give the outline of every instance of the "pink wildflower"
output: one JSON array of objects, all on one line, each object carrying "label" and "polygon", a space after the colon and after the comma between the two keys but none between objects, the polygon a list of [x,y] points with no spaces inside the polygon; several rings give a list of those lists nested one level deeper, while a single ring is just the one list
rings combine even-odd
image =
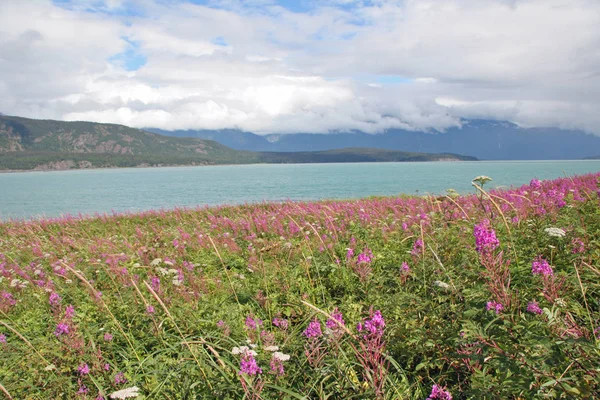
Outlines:
[{"label": "pink wildflower", "polygon": [[360,263],[371,263],[373,259],[373,255],[371,250],[369,248],[365,248],[362,253],[359,254],[357,258],[357,262]]},{"label": "pink wildflower", "polygon": [[584,252],[585,250],[585,245],[583,241],[579,238],[574,238],[571,243],[572,251],[571,249],[572,254],[579,254]]},{"label": "pink wildflower", "polygon": [[303,335],[307,338],[311,338],[318,337],[322,336],[322,332],[320,322],[315,318],[310,322],[308,326],[303,333]]},{"label": "pink wildflower", "polygon": [[281,318],[279,317],[275,317],[272,321],[273,325],[283,330],[287,330],[289,326],[289,321],[286,319]]},{"label": "pink wildflower", "polygon": [[60,303],[62,299],[60,295],[58,293],[54,292],[52,292],[49,297],[49,301],[50,305],[54,306],[58,306]]},{"label": "pink wildflower", "polygon": [[540,180],[537,179],[533,179],[530,181],[530,185],[532,189],[537,190],[541,189],[541,184]]},{"label": "pink wildflower", "polygon": [[488,311],[493,310],[491,311],[495,311],[496,314],[500,314],[504,309],[504,307],[502,304],[495,301],[489,301],[486,305],[486,310]]},{"label": "pink wildflower", "polygon": [[543,313],[543,311],[539,306],[537,302],[533,301],[531,302],[529,302],[527,307],[527,311],[534,314],[538,314],[538,315]]},{"label": "pink wildflower", "polygon": [[62,335],[64,335],[69,334],[70,330],[69,325],[68,325],[64,323],[59,323],[56,328],[54,332],[54,335],[58,337]]},{"label": "pink wildflower", "polygon": [[419,238],[419,239],[416,240],[413,246],[413,248],[411,252],[412,255],[417,256],[424,253],[424,245],[423,240]]},{"label": "pink wildflower", "polygon": [[113,340],[113,335],[109,333],[105,333],[104,336],[104,341],[107,341],[108,342]]},{"label": "pink wildflower", "polygon": [[114,380],[116,385],[127,383],[128,380],[126,378],[123,372],[119,372],[115,375]]},{"label": "pink wildflower", "polygon": [[350,259],[354,257],[354,250],[352,248],[348,248],[347,250],[346,257],[348,259]]},{"label": "pink wildflower", "polygon": [[405,261],[401,264],[400,271],[406,273],[410,272],[410,268],[407,262]]},{"label": "pink wildflower", "polygon": [[7,338],[6,335],[0,333],[0,343],[5,344],[7,342]]},{"label": "pink wildflower", "polygon": [[496,249],[499,245],[499,241],[496,236],[494,229],[491,228],[489,220],[485,219],[479,224],[475,225],[474,229],[474,233],[476,244],[476,251],[480,253],[488,253]]},{"label": "pink wildflower", "polygon": [[532,274],[536,275],[539,274],[548,276],[549,275],[553,275],[553,271],[552,268],[547,261],[540,256],[538,256],[532,263]]},{"label": "pink wildflower", "polygon": [[345,327],[345,324],[342,313],[341,313],[337,307],[336,307],[331,315],[332,318],[328,319],[325,324],[327,328],[334,332],[341,330],[341,329],[340,325]]},{"label": "pink wildflower", "polygon": [[245,325],[248,329],[252,330],[256,330],[259,325],[260,327],[263,323],[263,321],[257,318],[255,319],[250,316],[247,316],[245,321]]},{"label": "pink wildflower", "polygon": [[426,400],[452,400],[452,396],[451,393],[444,388],[435,384],[434,384],[432,388],[432,390],[429,396]]},{"label": "pink wildflower", "polygon": [[81,375],[85,375],[89,374],[90,370],[90,369],[87,363],[83,363],[78,367],[78,371],[80,374]]},{"label": "pink wildflower", "polygon": [[71,319],[73,318],[75,314],[75,310],[73,305],[68,305],[65,310],[65,318],[67,319]]},{"label": "pink wildflower", "polygon": [[358,332],[362,332],[364,329],[368,335],[379,337],[383,336],[385,325],[385,321],[381,314],[380,310],[376,310],[375,312],[371,314],[370,318],[365,319],[363,323],[359,323],[357,327]]},{"label": "pink wildflower", "polygon": [[243,355],[240,363],[240,370],[239,374],[244,374],[253,375],[262,374],[262,369],[258,365],[256,360],[251,352],[247,351]]}]

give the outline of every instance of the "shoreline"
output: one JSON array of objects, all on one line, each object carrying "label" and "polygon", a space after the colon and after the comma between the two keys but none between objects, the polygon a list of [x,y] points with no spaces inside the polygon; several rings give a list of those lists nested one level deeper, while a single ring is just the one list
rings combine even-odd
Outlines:
[{"label": "shoreline", "polygon": [[[483,160],[464,160],[443,158],[445,159],[422,161],[360,161],[338,162],[316,162],[294,163],[238,163],[200,164],[154,165],[142,165],[127,167],[118,167],[114,166],[108,167],[78,168],[52,169],[24,169],[22,170],[0,169],[0,174],[24,173],[29,172],[42,172],[40,173],[51,172],[80,171],[110,170],[121,169],[140,169],[163,168],[192,167],[236,166],[255,165],[298,165],[319,164],[323,165],[334,164],[362,164],[385,163],[440,163],[444,162],[449,163],[480,162]],[[554,160],[530,160],[533,161],[556,161]],[[566,161],[580,161],[578,160],[563,160]],[[586,160],[589,161],[599,161],[597,160]],[[515,160],[505,160],[508,161],[517,161]]]},{"label": "shoreline", "polygon": [[141,169],[164,168],[203,167],[228,166],[265,165],[320,165],[343,164],[363,164],[386,163],[486,163],[490,162],[494,163],[501,162],[510,163],[521,162],[525,163],[544,162],[580,162],[599,163],[600,159],[542,159],[520,160],[469,160],[447,159],[429,161],[361,161],[339,162],[316,162],[294,163],[240,163],[198,164],[156,165],[152,166],[148,165],[143,165],[127,167],[117,167],[115,166],[109,167],[77,168],[59,169],[24,169],[20,170],[8,169],[0,169],[0,174],[9,174],[18,173],[37,172],[41,173],[52,172],[79,171],[89,171],[125,169]]}]

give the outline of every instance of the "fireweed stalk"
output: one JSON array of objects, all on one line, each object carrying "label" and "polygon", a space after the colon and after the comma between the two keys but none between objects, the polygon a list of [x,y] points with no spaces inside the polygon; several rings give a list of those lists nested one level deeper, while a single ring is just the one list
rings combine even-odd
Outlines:
[{"label": "fireweed stalk", "polygon": [[323,360],[327,353],[327,349],[322,339],[323,334],[320,321],[316,318],[314,318],[303,332],[303,336],[307,339],[304,346],[304,353],[310,366],[314,368],[319,368],[322,364]]},{"label": "fireweed stalk", "polygon": [[511,261],[503,259],[503,251],[496,251],[500,244],[495,231],[492,227],[489,220],[485,219],[480,223],[474,226],[475,248],[479,255],[480,262],[485,270],[481,273],[486,279],[488,289],[492,296],[492,300],[487,303],[486,307],[487,311],[492,310],[497,314],[509,308],[513,302],[513,296],[510,290],[511,279],[509,266]]},{"label": "fireweed stalk", "polygon": [[[241,354],[239,377],[242,386],[247,399],[257,400],[261,399],[261,393],[264,389],[265,381],[260,377],[263,372],[262,368],[260,368],[255,358],[256,352],[244,346],[242,348],[234,348],[233,353],[236,354]],[[238,352],[234,351],[238,349]]]},{"label": "fireweed stalk", "polygon": [[371,306],[369,313],[369,317],[365,319],[357,325],[358,337],[358,347],[353,346],[358,360],[363,368],[363,379],[371,384],[376,394],[377,398],[382,398],[384,394],[383,389],[388,372],[388,362],[385,355],[385,342],[383,338],[385,326],[385,320],[379,310],[374,311]]}]

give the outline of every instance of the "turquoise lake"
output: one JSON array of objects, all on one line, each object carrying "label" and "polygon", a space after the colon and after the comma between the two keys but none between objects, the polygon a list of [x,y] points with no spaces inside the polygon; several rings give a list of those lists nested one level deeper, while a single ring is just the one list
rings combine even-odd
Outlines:
[{"label": "turquoise lake", "polygon": [[474,192],[470,180],[479,175],[487,175],[494,179],[485,187],[502,187],[519,186],[529,182],[532,178],[547,179],[600,171],[600,161],[518,161],[385,163],[295,164],[270,164],[223,166],[109,169],[11,173],[0,174],[0,219],[54,217],[67,214],[71,215],[120,212],[132,212],[153,209],[288,200],[344,199],[380,195],[443,193],[450,187],[461,193]]}]

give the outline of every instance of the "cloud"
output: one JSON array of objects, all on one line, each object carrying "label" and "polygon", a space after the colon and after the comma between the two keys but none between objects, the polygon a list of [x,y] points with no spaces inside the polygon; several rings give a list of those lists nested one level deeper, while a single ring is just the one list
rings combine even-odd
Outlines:
[{"label": "cloud", "polygon": [[404,0],[338,0],[297,2],[282,0],[228,1],[89,0],[31,1],[7,0],[0,2],[0,112],[31,117],[112,122],[139,127],[157,127],[167,129],[215,129],[235,127],[256,132],[325,132],[339,130],[361,130],[374,133],[393,128],[440,131],[460,124],[460,118],[506,119],[524,126],[552,126],[600,133],[600,70],[600,3],[589,0]]}]

